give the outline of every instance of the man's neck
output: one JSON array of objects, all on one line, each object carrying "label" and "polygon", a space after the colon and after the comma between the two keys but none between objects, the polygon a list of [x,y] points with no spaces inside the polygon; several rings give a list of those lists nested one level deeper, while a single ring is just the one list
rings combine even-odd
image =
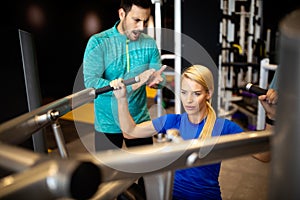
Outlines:
[{"label": "man's neck", "polygon": [[124,32],[122,27],[121,20],[117,26],[117,29],[119,33],[124,35]]}]

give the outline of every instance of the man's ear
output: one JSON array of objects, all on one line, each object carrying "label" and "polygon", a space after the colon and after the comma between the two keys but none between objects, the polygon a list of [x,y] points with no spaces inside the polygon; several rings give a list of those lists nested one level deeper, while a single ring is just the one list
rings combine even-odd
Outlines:
[{"label": "man's ear", "polygon": [[121,7],[118,11],[120,20],[122,21],[125,17],[126,15],[125,10],[122,8]]}]

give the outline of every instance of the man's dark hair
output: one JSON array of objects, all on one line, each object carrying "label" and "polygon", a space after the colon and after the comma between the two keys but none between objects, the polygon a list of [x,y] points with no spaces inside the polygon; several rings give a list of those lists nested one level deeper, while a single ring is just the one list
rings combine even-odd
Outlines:
[{"label": "man's dark hair", "polygon": [[126,13],[128,13],[131,9],[133,5],[147,9],[147,8],[151,8],[152,3],[151,0],[121,0],[120,8],[123,8]]}]

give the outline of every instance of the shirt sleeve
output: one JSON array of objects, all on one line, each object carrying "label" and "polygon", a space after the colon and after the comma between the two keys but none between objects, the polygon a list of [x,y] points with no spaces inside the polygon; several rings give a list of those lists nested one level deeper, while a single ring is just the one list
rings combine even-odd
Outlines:
[{"label": "shirt sleeve", "polygon": [[278,70],[277,68],[274,74],[273,78],[269,86],[270,89],[274,89],[274,90],[278,91]]},{"label": "shirt sleeve", "polygon": [[238,124],[230,120],[226,119],[226,131],[225,129],[224,134],[235,134],[240,133],[244,131]]},{"label": "shirt sleeve", "polygon": [[167,115],[166,115],[159,117],[152,120],[152,123],[155,129],[158,133],[166,133],[166,131],[165,127],[164,127],[167,120]]},{"label": "shirt sleeve", "polygon": [[180,124],[181,116],[176,114],[167,114],[165,115],[152,120],[152,123],[155,129],[158,133],[166,133],[167,130],[174,128],[179,129]]},{"label": "shirt sleeve", "polygon": [[95,89],[103,87],[109,84],[109,81],[102,78],[103,74],[105,70],[103,56],[103,48],[99,40],[97,40],[95,36],[92,36],[89,40],[84,54],[83,63],[83,68],[84,84],[86,88],[95,88]]},{"label": "shirt sleeve", "polygon": [[244,131],[239,125],[234,122],[227,119],[219,118],[216,121],[213,131],[212,135],[215,136],[225,135],[229,134],[233,134],[240,133]]}]

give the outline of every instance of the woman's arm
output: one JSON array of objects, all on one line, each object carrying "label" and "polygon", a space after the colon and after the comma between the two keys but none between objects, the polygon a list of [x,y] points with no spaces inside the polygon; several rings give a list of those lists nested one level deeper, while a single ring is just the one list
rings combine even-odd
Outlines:
[{"label": "woman's arm", "polygon": [[135,123],[129,111],[128,107],[128,103],[126,95],[126,87],[122,81],[122,79],[115,79],[117,80],[113,80],[110,84],[111,87],[114,87],[114,94],[117,99],[118,103],[118,111],[120,127],[123,132],[124,137],[129,139],[134,138],[142,138],[149,137],[157,133],[152,123],[152,121],[146,121],[142,123],[138,124]]}]

